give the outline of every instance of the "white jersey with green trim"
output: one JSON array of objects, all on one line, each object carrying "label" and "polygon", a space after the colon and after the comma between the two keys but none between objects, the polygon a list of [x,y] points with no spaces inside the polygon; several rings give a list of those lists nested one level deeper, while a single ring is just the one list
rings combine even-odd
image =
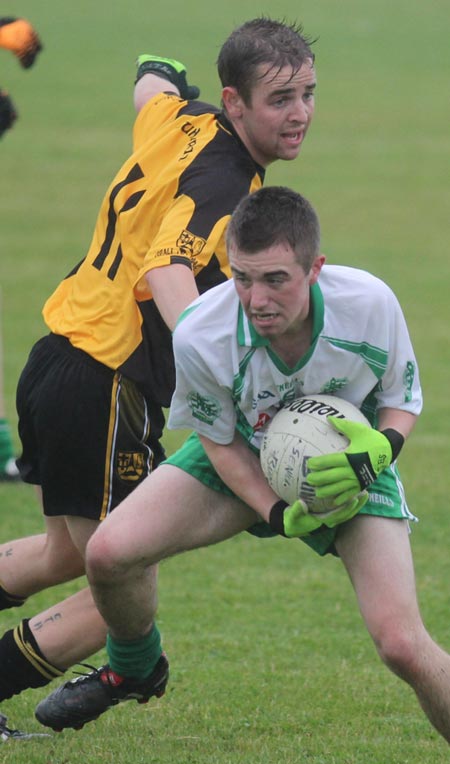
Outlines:
[{"label": "white jersey with green trim", "polygon": [[252,446],[259,448],[262,429],[281,407],[297,397],[323,393],[346,399],[362,410],[375,426],[378,408],[391,407],[418,415],[422,407],[422,396],[416,360],[402,310],[392,290],[381,280],[365,271],[344,266],[325,265],[311,291],[313,325],[311,346],[294,368],[289,368],[275,355],[267,339],[259,336],[244,314],[232,280],[213,288],[190,305],[180,318],[173,337],[176,368],[176,388],[171,404],[168,426],[172,429],[191,429],[219,444],[231,444],[237,428]]}]

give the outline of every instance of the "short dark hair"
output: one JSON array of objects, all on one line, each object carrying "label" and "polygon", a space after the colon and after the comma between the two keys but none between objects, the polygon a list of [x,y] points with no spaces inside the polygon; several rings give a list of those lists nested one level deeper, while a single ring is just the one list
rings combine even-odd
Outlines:
[{"label": "short dark hair", "polygon": [[297,261],[308,274],[314,260],[320,254],[320,226],[317,214],[311,204],[297,192],[282,186],[267,186],[243,198],[236,208],[229,222],[226,235],[227,247],[234,245],[240,250],[248,254],[254,254],[280,243],[287,243],[295,253]]},{"label": "short dark hair", "polygon": [[274,77],[282,67],[292,66],[292,77],[308,59],[313,66],[314,56],[310,46],[316,41],[304,36],[302,24],[277,21],[263,16],[244,23],[233,31],[222,46],[217,61],[218,72],[223,87],[230,86],[235,87],[247,105],[251,103],[251,95],[254,84],[261,76],[257,71],[259,64],[268,64],[268,71],[275,69]]}]

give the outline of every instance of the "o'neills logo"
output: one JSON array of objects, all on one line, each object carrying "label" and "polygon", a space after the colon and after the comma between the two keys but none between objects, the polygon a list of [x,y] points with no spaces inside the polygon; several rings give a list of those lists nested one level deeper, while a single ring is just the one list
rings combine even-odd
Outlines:
[{"label": "o'neills logo", "polygon": [[345,419],[345,416],[343,415],[334,407],[321,401],[310,398],[302,398],[293,401],[292,403],[287,406],[287,410],[299,413],[314,413],[326,417],[331,415],[341,419]]}]

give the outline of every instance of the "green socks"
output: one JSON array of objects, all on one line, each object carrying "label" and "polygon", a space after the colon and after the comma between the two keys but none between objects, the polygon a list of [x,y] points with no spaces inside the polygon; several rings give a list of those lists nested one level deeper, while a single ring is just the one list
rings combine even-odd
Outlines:
[{"label": "green socks", "polygon": [[121,676],[132,678],[145,678],[151,674],[162,653],[161,638],[158,628],[154,624],[151,631],[143,637],[132,641],[127,641],[117,640],[108,633],[106,645],[109,658],[109,665],[112,671]]}]

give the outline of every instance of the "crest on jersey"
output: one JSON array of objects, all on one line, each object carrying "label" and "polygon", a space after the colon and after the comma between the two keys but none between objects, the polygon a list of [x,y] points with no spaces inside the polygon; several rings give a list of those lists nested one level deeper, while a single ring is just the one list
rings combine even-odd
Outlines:
[{"label": "crest on jersey", "polygon": [[119,451],[117,458],[117,471],[120,479],[126,482],[136,482],[140,480],[144,474],[145,464],[145,455],[141,452],[127,452]]},{"label": "crest on jersey", "polygon": [[323,385],[320,392],[327,394],[334,394],[335,392],[344,388],[348,382],[348,378],[344,377],[345,378],[336,378],[332,377],[327,383]]},{"label": "crest on jersey", "polygon": [[213,396],[203,396],[196,392],[191,390],[186,399],[188,404],[192,412],[193,417],[211,426],[220,415],[222,410],[222,408],[219,401]]},{"label": "crest on jersey", "polygon": [[191,257],[195,257],[199,255],[206,243],[205,239],[196,236],[186,229],[184,229],[180,234],[176,243],[182,253]]}]

